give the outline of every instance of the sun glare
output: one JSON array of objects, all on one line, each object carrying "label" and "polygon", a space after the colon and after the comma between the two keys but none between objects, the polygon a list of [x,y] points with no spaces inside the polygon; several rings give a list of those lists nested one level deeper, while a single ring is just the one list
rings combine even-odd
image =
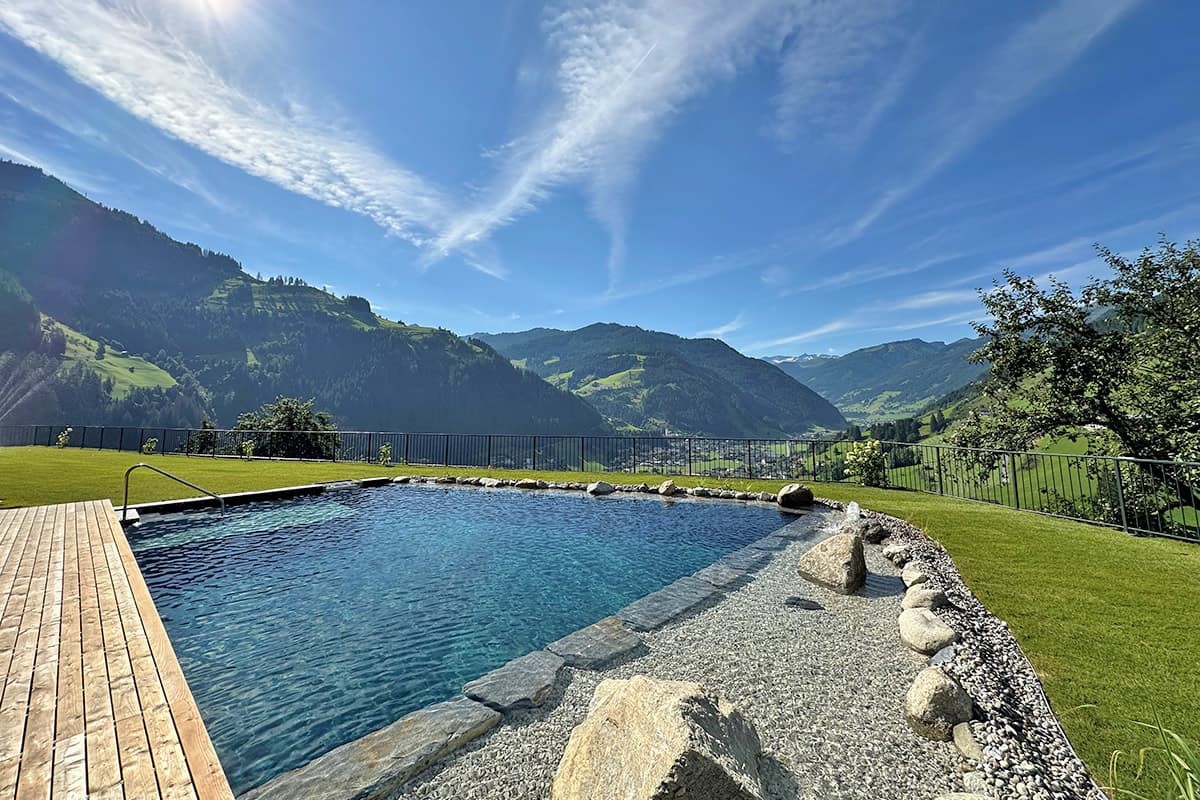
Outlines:
[{"label": "sun glare", "polygon": [[229,22],[236,17],[246,0],[179,0],[181,5],[197,15],[209,20],[221,23]]}]

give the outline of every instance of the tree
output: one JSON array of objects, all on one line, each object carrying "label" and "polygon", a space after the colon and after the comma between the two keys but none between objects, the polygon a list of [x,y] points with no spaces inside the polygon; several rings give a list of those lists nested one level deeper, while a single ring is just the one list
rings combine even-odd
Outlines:
[{"label": "tree", "polygon": [[95,352],[95,360],[104,360],[106,353],[106,346],[104,342],[98,342]]},{"label": "tree", "polygon": [[1076,435],[1086,426],[1102,434],[1095,449],[1145,459],[1200,460],[1200,290],[1200,240],[1189,241],[1181,248],[1161,237],[1156,250],[1148,248],[1132,261],[1102,246],[1097,252],[1113,273],[1111,278],[1091,280],[1077,295],[1062,281],[1051,279],[1047,288],[1007,270],[1004,283],[981,295],[993,321],[973,325],[988,341],[971,359],[992,363],[983,407],[975,410],[955,431],[956,444],[1028,450],[1042,436]]},{"label": "tree", "polygon": [[259,410],[239,415],[235,429],[241,431],[254,437],[254,452],[273,457],[322,459],[333,458],[337,451],[337,438],[329,433],[337,430],[328,411],[314,411],[314,400],[303,401],[296,398],[279,397],[273,402],[264,404]]}]

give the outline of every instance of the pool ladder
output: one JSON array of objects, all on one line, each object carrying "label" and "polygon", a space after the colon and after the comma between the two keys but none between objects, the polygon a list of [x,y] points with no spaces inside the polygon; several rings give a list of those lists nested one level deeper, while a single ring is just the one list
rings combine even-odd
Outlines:
[{"label": "pool ladder", "polygon": [[121,523],[125,522],[127,518],[130,474],[138,468],[146,468],[214,498],[219,502],[222,516],[226,509],[225,500],[219,495],[173,474],[147,463],[139,462],[125,471],[124,478],[124,497],[122,509]]}]

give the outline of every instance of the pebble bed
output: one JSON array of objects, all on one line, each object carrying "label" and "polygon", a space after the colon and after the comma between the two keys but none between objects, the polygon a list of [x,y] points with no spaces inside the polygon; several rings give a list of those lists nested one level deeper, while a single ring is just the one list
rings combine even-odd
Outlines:
[{"label": "pebble bed", "polygon": [[[928,660],[907,650],[898,639],[897,623],[903,588],[896,568],[881,556],[879,547],[866,548],[870,582],[864,594],[843,597],[800,579],[794,565],[813,542],[798,542],[781,551],[748,583],[699,613],[644,636],[648,653],[598,672],[564,668],[553,695],[542,708],[508,714],[503,725],[432,768],[404,788],[399,796],[409,798],[546,798],[570,732],[584,719],[595,687],[605,678],[637,675],[698,682],[735,702],[754,724],[763,743],[762,771],[766,800],[808,800],[900,798],[932,798],[946,792],[963,790],[963,761],[950,745],[926,741],[911,731],[902,716],[905,693]],[[811,611],[784,603],[788,597],[815,599],[824,608]],[[820,522],[828,527],[840,521],[841,513],[826,512]]]},{"label": "pebble bed", "polygon": [[982,713],[970,726],[983,755],[982,761],[963,777],[971,790],[1000,798],[1029,798],[1033,800],[1103,800],[1107,797],[1095,784],[1067,738],[1051,708],[1033,668],[1009,630],[1007,624],[990,613],[964,583],[948,553],[911,524],[895,518],[867,513],[880,521],[891,531],[888,542],[906,544],[909,564],[917,564],[930,576],[929,585],[945,590],[952,606],[935,612],[959,633],[960,641],[933,659],[966,690]]}]

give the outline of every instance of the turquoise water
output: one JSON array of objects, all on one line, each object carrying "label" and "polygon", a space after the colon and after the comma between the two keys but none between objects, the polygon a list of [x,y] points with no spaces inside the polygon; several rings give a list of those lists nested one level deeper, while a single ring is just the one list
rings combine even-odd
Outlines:
[{"label": "turquoise water", "polygon": [[628,603],[781,527],[791,519],[769,508],[732,503],[668,502],[654,497],[592,498],[581,493],[500,491],[423,486],[346,491],[231,509],[224,518],[205,512],[165,517],[130,531],[130,541],[235,793],[244,791],[420,707],[456,695],[464,683],[509,660],[612,613]]}]

